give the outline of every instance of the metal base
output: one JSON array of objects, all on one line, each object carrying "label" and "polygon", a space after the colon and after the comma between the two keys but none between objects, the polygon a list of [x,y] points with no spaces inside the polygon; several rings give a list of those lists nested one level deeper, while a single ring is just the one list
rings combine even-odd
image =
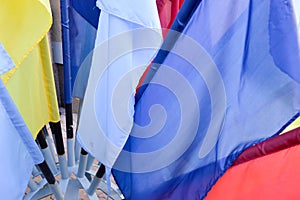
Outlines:
[{"label": "metal base", "polygon": [[[57,194],[55,195],[55,199],[66,199],[64,200],[75,199],[79,199],[79,191],[80,189],[84,189],[87,195],[90,200],[96,200],[100,199],[98,198],[96,193],[90,194],[87,192],[91,184],[91,182],[85,177],[82,178],[70,179],[62,179],[60,180],[58,186],[57,184],[58,190],[63,194],[58,198],[57,198]],[[24,200],[37,200],[50,195],[53,194],[53,186],[49,185],[45,179],[44,178],[41,182],[37,183],[38,186],[35,191],[31,191],[27,194],[24,196]],[[110,192],[108,192],[108,189],[107,184],[105,180],[101,179],[98,185],[96,186],[97,190],[99,189],[105,193],[106,194],[110,194],[110,198],[114,200],[120,200],[124,199],[124,197],[116,185],[112,183]]]}]

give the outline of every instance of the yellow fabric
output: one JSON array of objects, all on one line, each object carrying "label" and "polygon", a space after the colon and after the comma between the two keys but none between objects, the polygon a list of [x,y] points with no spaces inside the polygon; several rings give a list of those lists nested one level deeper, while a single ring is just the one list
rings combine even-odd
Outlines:
[{"label": "yellow fabric", "polygon": [[300,117],[298,117],[294,122],[284,129],[282,133],[285,133],[296,128],[300,127]]},{"label": "yellow fabric", "polygon": [[0,7],[0,23],[1,27],[0,34],[0,41],[16,65],[12,70],[1,76],[2,79],[6,85],[8,90],[19,110],[34,138],[43,126],[50,121],[55,122],[60,121],[56,95],[48,42],[47,35],[52,23],[52,18],[49,0],[1,0]]}]

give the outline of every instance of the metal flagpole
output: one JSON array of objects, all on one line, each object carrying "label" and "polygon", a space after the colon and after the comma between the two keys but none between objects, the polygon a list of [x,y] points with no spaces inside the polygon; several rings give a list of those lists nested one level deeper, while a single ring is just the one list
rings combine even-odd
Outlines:
[{"label": "metal flagpole", "polygon": [[38,133],[37,137],[37,141],[40,146],[42,153],[51,170],[52,173],[56,175],[58,174],[58,171],[54,160],[53,159],[52,154],[48,145],[45,138],[43,131],[42,130]]},{"label": "metal flagpole", "polygon": [[74,141],[73,126],[72,105],[71,84],[71,68],[70,51],[70,47],[69,43],[70,39],[69,20],[69,9],[70,5],[69,0],[62,0],[60,1],[61,5],[61,21],[62,27],[63,49],[63,54],[64,76],[64,95],[65,99],[66,119],[67,143],[68,159],[68,166],[72,168],[75,164],[74,149]]},{"label": "metal flagpole", "polygon": [[46,161],[41,162],[43,163],[38,164],[38,165],[40,169],[44,175],[46,179],[49,184],[50,188],[51,188],[54,195],[57,200],[63,200],[64,198],[62,193],[55,179],[55,178],[52,173],[49,167],[46,162]]},{"label": "metal flagpole", "polygon": [[65,152],[64,146],[62,133],[61,124],[60,122],[54,123],[50,122],[49,124],[53,135],[55,137],[55,141],[56,149],[58,156],[59,164],[62,177],[62,179],[68,179],[69,175],[68,174],[67,164]]},{"label": "metal flagpole", "polygon": [[105,166],[102,164],[101,164],[96,174],[96,175],[92,181],[88,189],[87,190],[87,194],[89,195],[93,195],[95,192],[101,180],[101,179],[105,173]]}]

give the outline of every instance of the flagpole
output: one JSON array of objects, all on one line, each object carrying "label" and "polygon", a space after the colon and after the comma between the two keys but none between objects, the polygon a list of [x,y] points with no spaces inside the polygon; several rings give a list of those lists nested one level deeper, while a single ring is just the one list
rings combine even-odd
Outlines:
[{"label": "flagpole", "polygon": [[81,147],[81,151],[79,163],[77,175],[78,178],[83,178],[86,170],[87,161],[88,153],[82,148]]},{"label": "flagpole", "polygon": [[[45,177],[57,200],[63,200],[63,195],[57,184],[54,176],[52,172],[53,171],[56,169],[56,166],[51,166],[54,165],[49,157],[49,152],[48,154],[46,149],[48,149],[49,150],[45,137],[42,131],[40,131],[37,136],[37,142],[38,142],[40,146],[45,159],[42,163],[38,164],[39,167],[41,171]],[[50,164],[50,168],[48,164],[48,162]],[[55,162],[54,164],[55,165]]]},{"label": "flagpole", "polygon": [[45,177],[47,181],[49,184],[50,188],[51,188],[54,195],[57,200],[62,200],[64,199],[63,195],[56,182],[55,178],[50,169],[45,160],[42,163],[38,164],[39,167],[41,171]]},{"label": "flagpole", "polygon": [[66,119],[66,124],[67,140],[68,162],[68,166],[71,167],[75,165],[74,150],[73,126],[72,106],[71,81],[71,61],[70,56],[71,54],[69,42],[70,40],[69,19],[69,9],[70,5],[69,0],[62,0],[60,1],[61,5],[61,19],[62,29],[63,49],[63,53],[64,75],[64,95],[65,99]]},{"label": "flagpole", "polygon": [[[77,177],[81,178],[84,176],[85,172],[85,171],[89,170],[94,159],[91,155],[82,148],[81,148],[79,143],[76,141],[75,143],[75,161],[77,161],[76,157],[79,157],[79,164],[77,173]],[[75,127],[78,127],[78,124],[80,120],[80,117],[82,105],[83,100],[81,98],[79,101],[78,111],[77,126]],[[79,154],[80,151],[80,156],[78,155],[76,155],[78,153]],[[76,151],[78,151],[77,148],[79,149],[79,152]]]},{"label": "flagpole", "polygon": [[51,152],[45,138],[45,136],[42,130],[38,133],[38,134],[36,139],[38,143],[39,144],[43,155],[50,168],[52,173],[54,174],[58,174],[57,168],[55,162],[52,157]]},{"label": "flagpole", "polygon": [[37,183],[31,178],[30,179],[28,185],[28,186],[30,189],[30,191],[37,191],[39,187]]},{"label": "flagpole", "polygon": [[91,196],[94,194],[97,189],[98,186],[100,182],[102,177],[104,176],[105,172],[105,167],[102,163],[96,173],[96,175],[90,185],[88,189],[87,190],[87,194]]},{"label": "flagpole", "polygon": [[62,132],[61,125],[60,121],[56,123],[49,122],[51,123],[49,123],[53,136],[55,137],[55,141],[56,149],[58,156],[60,169],[62,177],[62,179],[68,179],[69,176],[68,175],[67,163],[66,158],[64,146]]},{"label": "flagpole", "polygon": [[[45,138],[50,150],[51,154],[51,156],[54,162],[56,162],[55,153],[54,149],[53,148],[52,141],[50,137],[47,129],[45,125],[42,129],[42,131],[44,134]],[[54,142],[53,140],[54,144],[55,142],[55,138],[53,137]]]},{"label": "flagpole", "polygon": [[139,101],[141,97],[154,75],[160,67],[169,53],[170,51],[173,47],[184,28],[193,14],[195,10],[201,1],[202,0],[185,0],[181,8],[178,13],[176,18],[173,23],[167,35],[152,64],[147,74],[146,75],[144,80],[135,97],[137,103]]},{"label": "flagpole", "polygon": [[[81,150],[81,146],[77,140],[75,140],[75,147],[74,149],[75,159],[76,164],[77,162],[80,158]],[[81,108],[82,108],[83,99],[79,98],[78,104],[77,119],[76,130],[75,132],[77,133],[78,126],[80,121]]]}]

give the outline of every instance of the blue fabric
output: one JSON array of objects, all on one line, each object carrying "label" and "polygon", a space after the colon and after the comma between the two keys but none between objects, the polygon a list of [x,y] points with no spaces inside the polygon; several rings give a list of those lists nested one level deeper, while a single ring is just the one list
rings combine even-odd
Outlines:
[{"label": "blue fabric", "polygon": [[91,63],[92,56],[92,52],[94,48],[100,12],[99,8],[96,7],[96,0],[85,0],[87,1],[71,0],[70,17],[70,40],[71,56],[71,79],[72,93],[73,97],[83,98],[85,91],[89,74]]},{"label": "blue fabric", "polygon": [[0,75],[3,74],[13,68],[15,65],[11,58],[9,56],[2,44],[0,41]]},{"label": "blue fabric", "polygon": [[80,14],[86,21],[90,23],[93,27],[97,29],[98,28],[98,24],[99,18],[100,10],[97,8],[96,3],[97,0],[87,0],[83,1],[77,0],[71,0],[71,5],[76,12]]},{"label": "blue fabric", "polygon": [[[33,161],[36,165],[41,163],[45,160],[40,150],[30,132],[26,124],[14,103],[7,90],[1,79],[0,80],[0,101],[4,108],[10,120],[13,125],[14,128],[18,134],[21,140],[24,144],[26,148],[33,160]],[[7,131],[9,132],[11,130],[3,130],[4,132]]]},{"label": "blue fabric", "polygon": [[[0,77],[0,149],[0,157],[1,161],[0,170],[0,176],[1,178],[0,183],[1,187],[0,192],[3,194],[1,198],[8,199],[23,199],[24,195],[34,164],[38,164],[43,163],[44,159],[42,154],[30,132],[8,92]],[[12,69],[15,65],[0,42],[0,75]]]},{"label": "blue fabric", "polygon": [[[0,131],[1,129],[0,138],[0,159],[1,157],[0,174],[1,179],[0,181],[1,187],[0,192],[3,194],[1,198],[8,199],[23,199],[28,182],[34,166],[34,164],[39,164],[44,161],[43,155],[34,140],[30,132],[8,93],[1,79],[0,80]],[[0,52],[0,58],[2,57]]]},{"label": "blue fabric", "polygon": [[227,170],[242,151],[252,145],[265,140],[277,134],[300,111],[300,83],[300,55],[296,30],[296,25],[291,2],[284,0],[271,1],[247,0],[202,0],[169,54],[157,71],[135,107],[135,124],[125,146],[113,168],[113,175],[126,199],[160,200],[165,199],[203,199],[220,176]]},{"label": "blue fabric", "polygon": [[[0,102],[4,109],[5,115],[7,115],[10,121],[10,122],[13,126],[12,130],[5,130],[4,126],[0,128],[4,132],[2,133],[7,132],[8,135],[12,132],[16,132],[21,139],[31,156],[35,164],[39,164],[43,162],[44,160],[43,156],[42,154],[23,119],[12,99],[9,94],[2,80],[0,78]],[[5,50],[3,46],[0,41],[0,75],[12,69],[15,65],[11,58]],[[1,125],[5,124],[4,120]]]}]

